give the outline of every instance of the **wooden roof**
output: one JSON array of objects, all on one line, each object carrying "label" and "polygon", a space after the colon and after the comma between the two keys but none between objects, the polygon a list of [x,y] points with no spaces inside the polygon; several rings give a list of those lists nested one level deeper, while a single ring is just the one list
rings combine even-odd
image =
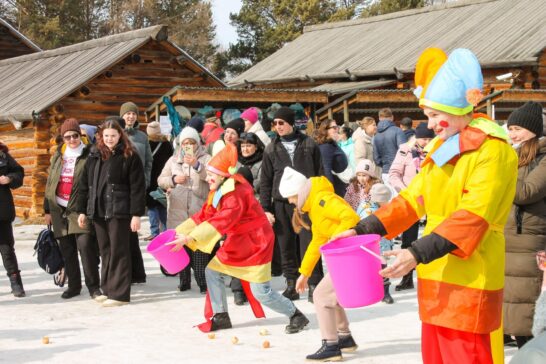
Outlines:
[{"label": "wooden roof", "polygon": [[224,83],[179,47],[168,41],[167,26],[158,25],[153,27],[127,32],[56,49],[4,60],[0,62],[0,121],[11,120],[16,120],[20,121],[29,120],[66,96],[79,89],[88,82],[106,71],[152,40],[157,41],[163,47],[168,48],[171,53],[177,56],[177,61],[182,63],[194,72],[208,77],[210,84],[224,87]]},{"label": "wooden roof", "polygon": [[10,58],[41,51],[39,47],[29,39],[21,33],[7,21],[1,18],[0,19],[0,60]]},{"label": "wooden roof", "polygon": [[394,68],[403,73],[412,73],[419,54],[428,47],[438,47],[448,52],[456,48],[469,48],[476,54],[483,67],[537,65],[537,58],[546,46],[546,7],[543,0],[474,0],[453,2],[373,17],[306,27],[303,34],[267,58],[232,80],[229,84],[235,86],[250,82],[256,85],[287,83],[299,80],[312,79],[316,80],[336,78],[342,80],[357,77],[395,76]]}]

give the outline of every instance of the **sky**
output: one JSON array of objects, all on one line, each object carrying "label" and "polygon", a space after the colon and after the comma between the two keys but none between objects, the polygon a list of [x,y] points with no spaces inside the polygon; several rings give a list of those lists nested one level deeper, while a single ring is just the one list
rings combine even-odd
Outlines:
[{"label": "sky", "polygon": [[241,0],[211,0],[213,15],[213,19],[216,26],[216,40],[222,47],[227,48],[230,43],[235,43],[237,39],[237,34],[235,28],[230,25],[229,14],[232,13],[237,13],[241,7]]}]

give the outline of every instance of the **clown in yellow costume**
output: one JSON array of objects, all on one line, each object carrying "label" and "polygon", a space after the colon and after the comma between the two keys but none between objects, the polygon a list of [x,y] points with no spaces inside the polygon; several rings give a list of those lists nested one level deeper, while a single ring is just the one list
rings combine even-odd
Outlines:
[{"label": "clown in yellow costume", "polygon": [[503,363],[503,355],[501,319],[504,278],[505,241],[503,231],[515,192],[517,173],[517,155],[507,142],[507,136],[503,129],[484,115],[472,113],[474,105],[480,100],[483,80],[478,61],[473,53],[465,49],[455,49],[448,58],[441,50],[433,48],[425,51],[417,62],[415,77],[420,106],[428,118],[428,128],[435,130],[436,138],[427,146],[428,154],[422,165],[422,170],[397,197],[341,236],[376,233],[392,238],[404,231],[426,214],[427,222],[423,237],[414,242],[410,248],[385,253],[397,257],[392,264],[381,272],[383,276],[393,278],[403,276],[417,265],[419,313],[422,323],[422,355],[424,364],[459,363]]}]

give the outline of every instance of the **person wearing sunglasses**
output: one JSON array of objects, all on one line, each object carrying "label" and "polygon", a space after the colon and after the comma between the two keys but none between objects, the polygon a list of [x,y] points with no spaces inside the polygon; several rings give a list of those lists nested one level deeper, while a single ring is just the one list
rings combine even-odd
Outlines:
[{"label": "person wearing sunglasses", "polygon": [[343,182],[336,174],[341,173],[348,167],[348,158],[341,148],[337,143],[340,137],[339,134],[340,127],[337,125],[335,120],[326,119],[321,122],[315,136],[315,140],[319,145],[325,175],[334,187],[335,193],[342,197],[346,195],[347,183]]},{"label": "person wearing sunglasses", "polygon": [[[285,167],[290,167],[302,174],[307,178],[323,175],[323,167],[319,147],[313,139],[299,131],[294,129],[295,119],[295,112],[288,107],[283,106],[278,109],[274,115],[273,124],[278,136],[265,148],[260,179],[260,202],[269,220],[273,225],[276,237],[276,246],[272,264],[272,271],[274,275],[281,269],[287,281],[287,288],[282,294],[293,301],[299,299],[299,294],[295,288],[296,281],[299,275],[298,269],[304,254],[311,240],[311,235],[309,231],[303,229],[298,235],[294,230],[291,222],[294,208],[279,192],[279,186]],[[312,291],[323,277],[321,264],[317,264],[309,279],[309,292],[308,299],[312,301]]]},{"label": "person wearing sunglasses", "polygon": [[81,227],[77,223],[78,215],[76,208],[78,194],[81,189],[83,172],[90,152],[90,146],[81,139],[81,127],[76,119],[70,118],[65,120],[60,129],[62,140],[51,160],[46,186],[44,204],[45,220],[48,225],[52,225],[55,237],[59,240],[61,251],[65,264],[64,270],[68,281],[68,287],[60,296],[65,299],[69,299],[80,294],[82,287],[80,266],[78,252],[80,253],[86,285],[90,295],[94,299],[102,295],[99,277],[99,254],[96,242],[91,234],[89,224]]}]

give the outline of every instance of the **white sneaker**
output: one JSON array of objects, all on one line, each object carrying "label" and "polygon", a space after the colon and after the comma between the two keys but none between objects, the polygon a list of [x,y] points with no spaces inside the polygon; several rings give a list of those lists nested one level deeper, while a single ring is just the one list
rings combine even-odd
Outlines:
[{"label": "white sneaker", "polygon": [[125,301],[120,301],[111,299],[107,299],[102,303],[102,307],[116,307],[126,305],[130,303]]},{"label": "white sneaker", "polygon": [[108,299],[109,298],[105,295],[102,295],[95,297],[94,300],[99,303],[102,303]]}]

